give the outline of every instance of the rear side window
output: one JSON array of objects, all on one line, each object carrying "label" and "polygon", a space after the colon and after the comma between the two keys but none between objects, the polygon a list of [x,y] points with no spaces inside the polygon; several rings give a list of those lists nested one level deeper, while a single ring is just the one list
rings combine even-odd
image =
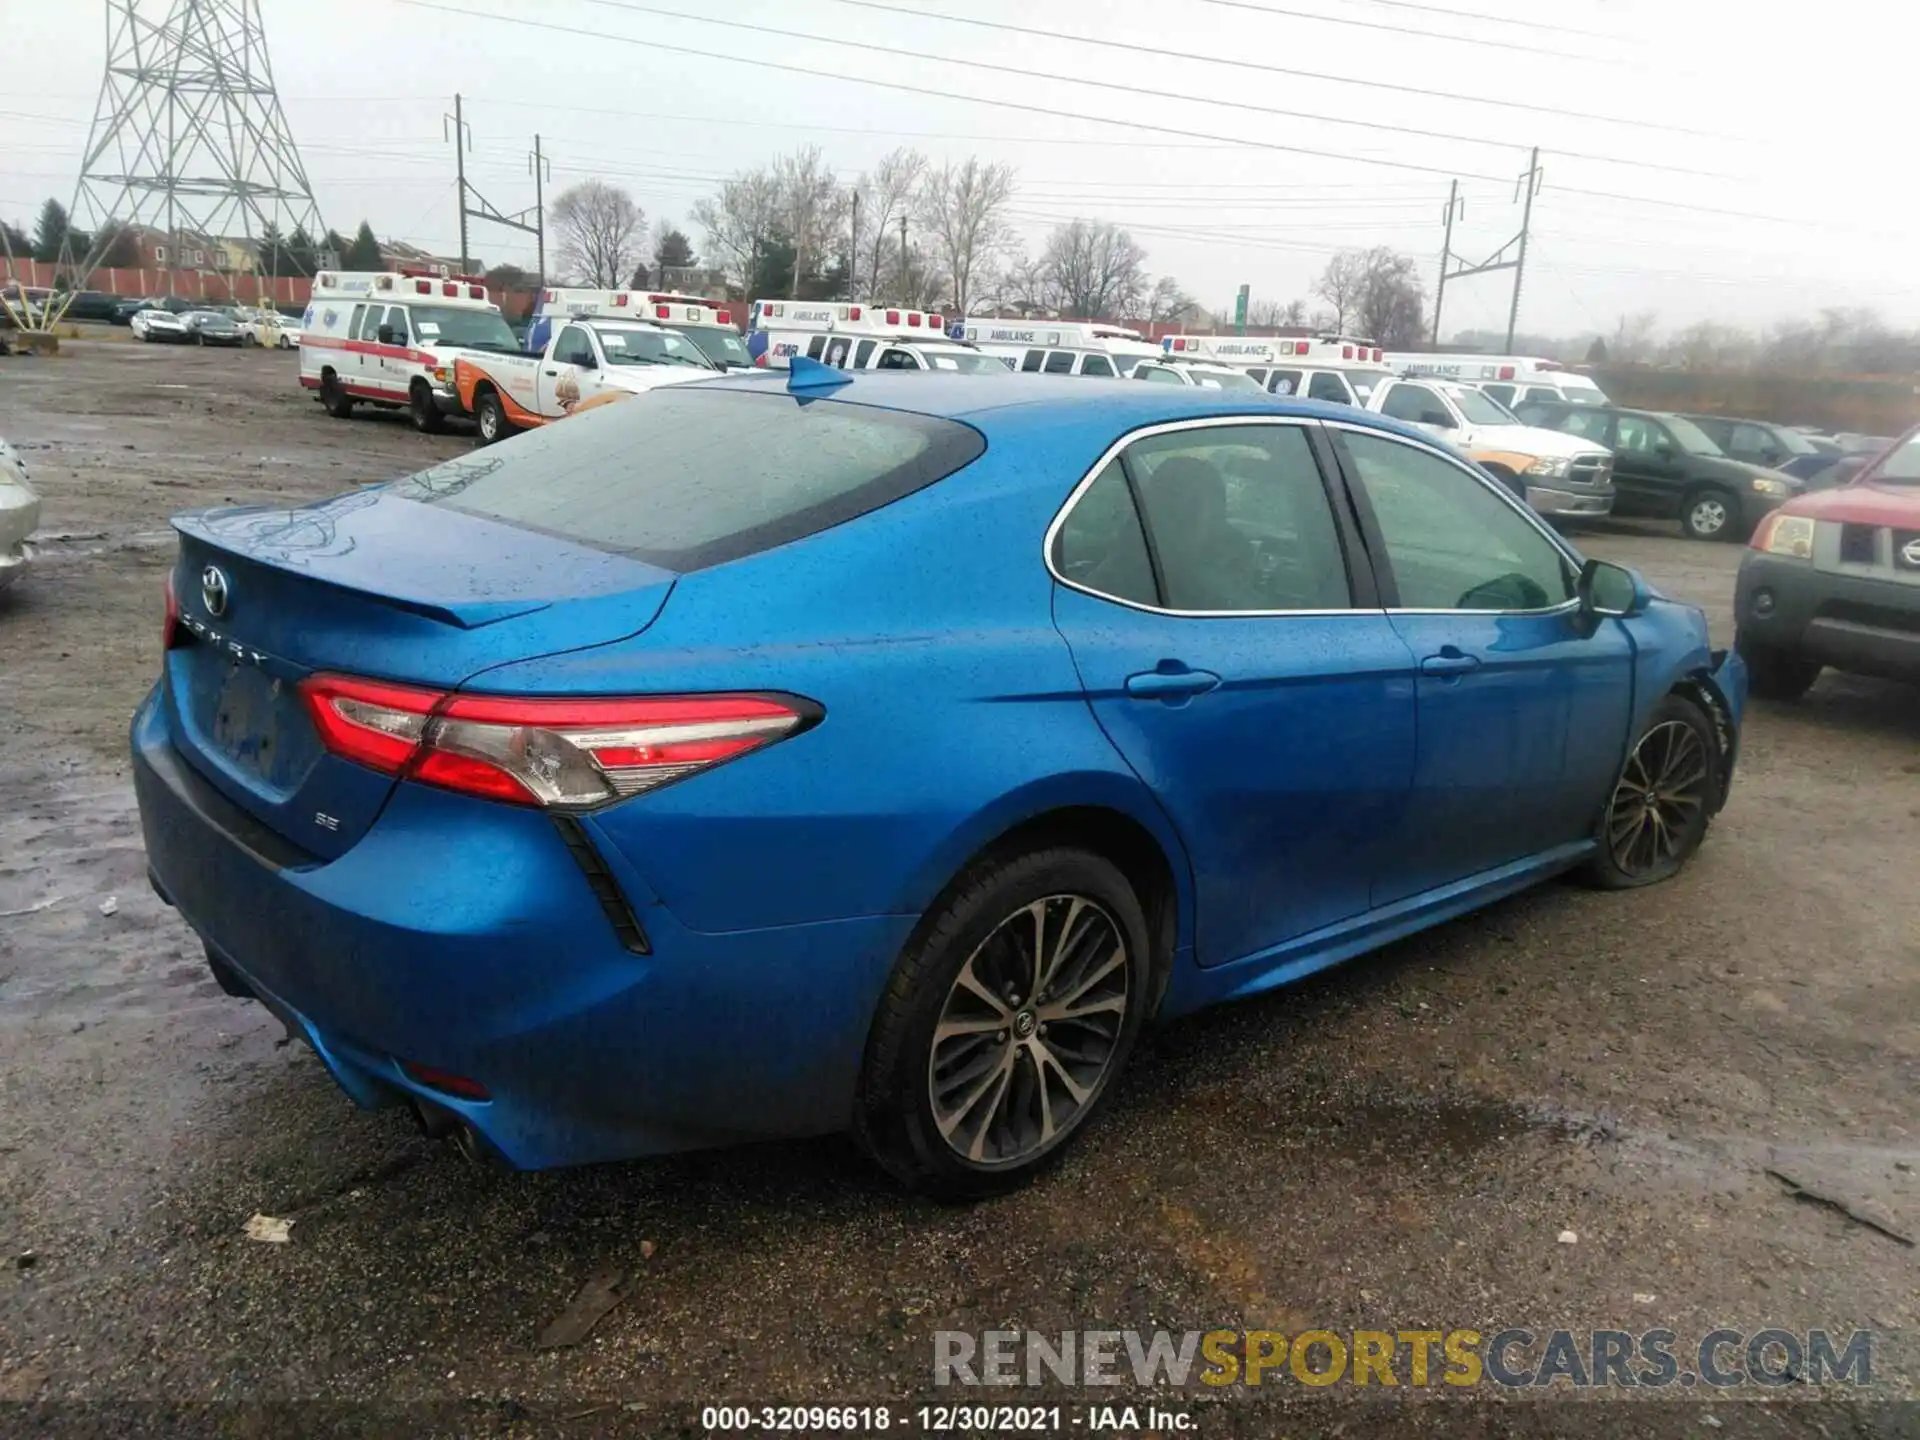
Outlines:
[{"label": "rear side window", "polygon": [[1113,366],[1104,355],[1091,354],[1084,357],[1079,374],[1085,377],[1115,377],[1115,372]]},{"label": "rear side window", "polygon": [[825,342],[825,336],[815,336],[809,342],[806,351],[808,358],[819,360],[824,352]]},{"label": "rear side window", "polygon": [[1031,373],[1040,371],[1047,352],[1037,349],[1026,351],[1020,367],[1022,372]]},{"label": "rear side window", "polygon": [[704,568],[788,543],[867,513],[941,480],[975,460],[986,447],[980,433],[958,422],[842,402],[689,387],[664,387],[533,431],[506,444],[463,456],[394,483],[397,495],[640,559],[676,572]]},{"label": "rear side window", "polygon": [[1072,372],[1075,356],[1071,351],[1052,351],[1047,354],[1044,366],[1045,374],[1066,374]]},{"label": "rear side window", "polygon": [[1296,370],[1275,370],[1270,373],[1266,387],[1273,393],[1279,395],[1294,395],[1298,393],[1304,373]]},{"label": "rear side window", "polygon": [[1334,372],[1316,372],[1309,378],[1308,398],[1352,405],[1354,401],[1353,394],[1341,377]]},{"label": "rear side window", "polygon": [[1157,604],[1155,580],[1139,517],[1119,461],[1111,461],[1072,507],[1055,538],[1054,563],[1064,579],[1100,594],[1149,606]]}]

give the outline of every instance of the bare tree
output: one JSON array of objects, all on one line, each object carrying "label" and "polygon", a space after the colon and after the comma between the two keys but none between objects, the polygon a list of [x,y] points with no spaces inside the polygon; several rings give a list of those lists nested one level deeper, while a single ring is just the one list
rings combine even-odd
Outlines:
[{"label": "bare tree", "polygon": [[1249,302],[1247,314],[1247,323],[1251,326],[1262,328],[1274,328],[1286,323],[1282,318],[1284,308],[1279,301],[1268,299],[1256,299]]},{"label": "bare tree", "polygon": [[717,257],[730,283],[743,293],[751,286],[769,238],[778,231],[781,220],[781,190],[773,174],[765,170],[742,172],[723,184],[718,196],[698,201],[690,211],[691,218],[704,232],[710,254]]},{"label": "bare tree", "polygon": [[1415,259],[1384,246],[1364,252],[1360,290],[1353,307],[1353,317],[1361,332],[1382,346],[1399,348],[1418,344],[1424,337],[1424,291]]},{"label": "bare tree", "polygon": [[927,173],[918,193],[916,208],[922,225],[930,231],[951,283],[951,302],[963,315],[969,312],[976,282],[1007,241],[1006,207],[1014,192],[1014,167],[1003,163],[983,164],[974,156],[962,162],[945,164]]},{"label": "bare tree", "polygon": [[1332,329],[1344,332],[1355,317],[1355,311],[1365,285],[1368,262],[1366,251],[1348,248],[1335,253],[1314,285],[1312,293],[1332,308]]},{"label": "bare tree", "polygon": [[802,276],[824,268],[821,261],[835,252],[849,198],[818,146],[809,146],[776,160],[773,173],[778,193],[780,228],[795,250],[789,296],[798,296]]},{"label": "bare tree", "polygon": [[1653,349],[1653,337],[1657,327],[1657,317],[1653,312],[1643,311],[1630,316],[1623,313],[1607,346],[1609,359],[1612,363],[1636,363],[1649,359]]},{"label": "bare tree", "polygon": [[557,195],[550,208],[551,221],[559,239],[559,256],[564,268],[590,286],[601,288],[622,287],[642,256],[646,232],[645,214],[624,189],[598,180],[586,180]]},{"label": "bare tree", "polygon": [[882,277],[889,269],[898,270],[898,227],[901,216],[910,214],[929,161],[919,151],[902,147],[888,154],[855,184],[860,197],[859,226],[855,240],[854,287],[857,294],[877,299],[883,295]]},{"label": "bare tree", "polygon": [[1007,255],[1005,265],[995,278],[997,308],[1014,310],[1021,318],[1044,314],[1057,309],[1058,301],[1050,269],[1045,257],[1030,258],[1017,246]]},{"label": "bare tree", "polygon": [[1146,311],[1145,318],[1150,322],[1183,322],[1198,315],[1199,307],[1196,301],[1182,289],[1171,276],[1162,276],[1154,284],[1145,301]]},{"label": "bare tree", "polygon": [[1110,223],[1076,220],[1056,227],[1049,238],[1042,258],[1057,304],[1071,315],[1090,319],[1122,315],[1136,307],[1145,287],[1145,252],[1127,232]]},{"label": "bare tree", "polygon": [[1281,311],[1276,323],[1281,326],[1296,328],[1305,327],[1308,322],[1308,307],[1303,299],[1296,299],[1289,302]]}]

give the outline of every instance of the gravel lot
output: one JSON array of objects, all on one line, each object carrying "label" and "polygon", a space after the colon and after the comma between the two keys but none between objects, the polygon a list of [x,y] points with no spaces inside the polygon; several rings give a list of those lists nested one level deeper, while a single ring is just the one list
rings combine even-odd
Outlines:
[{"label": "gravel lot", "polygon": [[[839,1142],[778,1145],[564,1173],[495,1175],[420,1137],[400,1112],[358,1113],[262,1009],[220,996],[187,929],[148,890],[123,745],[127,719],[154,676],[170,512],[223,501],[301,500],[404,473],[472,442],[414,434],[400,418],[329,419],[296,387],[294,356],[79,342],[58,358],[0,360],[0,431],[22,448],[45,497],[41,565],[0,603],[0,1410],[48,1431],[292,1433],[700,1433],[687,1406],[718,1401],[899,1404],[926,1391],[936,1329],[1454,1328],[1875,1329],[1875,1403],[1750,1404],[1753,1392],[1601,1405],[1531,1400],[1480,1411],[1481,1434],[1916,1434],[1919,1371],[1920,1253],[1769,1177],[1777,1168],[1912,1237],[1920,1228],[1920,692],[1828,675],[1798,707],[1755,706],[1732,801],[1696,864],[1665,888],[1611,897],[1556,883],[1270,998],[1184,1020],[1147,1041],[1105,1122],[1054,1175],[1026,1193],[963,1210],[901,1198]],[[1390,1434],[1455,1428],[1468,1406],[1345,1403],[1293,1386],[1285,1393],[1186,1396],[1199,1434]],[[1724,644],[1737,548],[1684,542],[1673,527],[1617,525],[1579,539],[1707,608]],[[542,1350],[534,1341],[590,1276],[624,1275],[622,1301],[580,1345]],[[261,1245],[241,1233],[254,1212],[294,1219],[290,1244]]]}]

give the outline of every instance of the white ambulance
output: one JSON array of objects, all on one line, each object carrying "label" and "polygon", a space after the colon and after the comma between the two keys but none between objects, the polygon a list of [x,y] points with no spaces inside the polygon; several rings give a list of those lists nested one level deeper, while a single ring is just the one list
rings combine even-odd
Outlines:
[{"label": "white ambulance", "polygon": [[1119,326],[1093,322],[1040,320],[1017,320],[971,317],[951,327],[949,333],[986,353],[1002,357],[1023,373],[1066,374],[1098,378],[1127,377],[1142,362],[1157,362],[1165,358],[1161,349],[1136,331]]},{"label": "white ambulance", "polygon": [[593,316],[649,322],[678,330],[687,336],[716,367],[729,370],[751,368],[753,363],[740,332],[734,327],[732,309],[707,298],[664,292],[575,288],[555,288],[542,291],[536,303],[524,347],[529,354],[542,354],[557,325],[566,319]]},{"label": "white ambulance", "polygon": [[516,354],[519,347],[479,276],[445,276],[422,269],[387,272],[321,272],[316,277],[300,329],[300,385],[315,392],[330,414],[346,419],[358,403],[409,411],[416,429],[431,432],[441,429],[447,416],[464,414],[454,383],[454,361],[463,354]]},{"label": "white ambulance", "polygon": [[797,354],[840,369],[936,371],[955,373],[1006,373],[1007,365],[977,348],[947,337],[944,319],[937,313],[859,302],[822,302],[755,300],[750,307],[748,345],[755,366],[783,370]]},{"label": "white ambulance", "polygon": [[1383,351],[1367,339],[1329,334],[1312,338],[1199,335],[1165,337],[1161,343],[1169,359],[1176,363],[1198,360],[1237,365],[1269,392],[1365,407],[1375,389],[1396,373],[1383,363]]},{"label": "white ambulance", "polygon": [[1385,358],[1397,374],[1431,377],[1474,385],[1507,408],[1531,401],[1562,401],[1575,404],[1606,405],[1612,401],[1591,377],[1569,370],[1558,362],[1533,356],[1505,356],[1467,353],[1431,354],[1394,352]]}]

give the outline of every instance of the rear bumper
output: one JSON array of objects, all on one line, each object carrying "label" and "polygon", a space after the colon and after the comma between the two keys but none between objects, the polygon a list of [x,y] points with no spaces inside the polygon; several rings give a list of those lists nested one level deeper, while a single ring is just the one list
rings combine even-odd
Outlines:
[{"label": "rear bumper", "polygon": [[[370,1107],[420,1097],[453,1112],[509,1163],[522,1169],[605,1160],[771,1136],[829,1133],[846,1127],[874,1005],[914,917],[889,915],[719,934],[685,929],[604,842],[600,845],[647,935],[651,954],[626,946],[549,816],[401,784],[368,834],[331,863],[302,855],[236,809],[176,749],[157,690],[138,711],[131,732],[135,782],[153,882],[219,959],[308,1042],[354,1101]],[[469,1101],[413,1081],[402,1060],[474,1079],[491,1098]]]},{"label": "rear bumper", "polygon": [[1742,641],[1846,671],[1897,679],[1920,680],[1920,586],[1817,570],[1810,561],[1754,553],[1745,557],[1736,583],[1735,622]]}]

